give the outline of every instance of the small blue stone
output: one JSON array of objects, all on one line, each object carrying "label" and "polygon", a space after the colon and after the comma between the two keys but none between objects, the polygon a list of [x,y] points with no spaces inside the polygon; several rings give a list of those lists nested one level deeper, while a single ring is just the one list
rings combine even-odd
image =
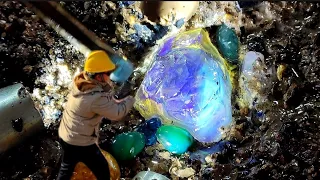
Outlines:
[{"label": "small blue stone", "polygon": [[153,118],[149,120],[146,122],[146,123],[149,129],[154,131],[156,132],[158,128],[162,125],[161,120],[157,118]]},{"label": "small blue stone", "polygon": [[122,3],[126,6],[128,6],[135,3],[135,1],[122,1]]},{"label": "small blue stone", "polygon": [[145,25],[138,24],[134,24],[133,26],[136,31],[137,36],[145,43],[147,43],[151,41],[152,37],[154,37],[154,35],[155,35],[153,31],[152,31]]},{"label": "small blue stone", "polygon": [[155,30],[155,34],[154,39],[157,40],[161,39],[163,37],[168,33],[169,29],[170,28],[166,26],[156,25],[154,26]]},{"label": "small blue stone", "polygon": [[121,8],[126,7],[130,5],[135,3],[135,1],[122,1],[118,2],[119,7]]},{"label": "small blue stone", "polygon": [[146,125],[147,124],[143,123],[139,125],[137,129],[138,132],[144,132],[145,128],[146,130]]},{"label": "small blue stone", "polygon": [[259,111],[258,110],[257,115],[259,118],[263,116],[264,115],[263,111]]},{"label": "small blue stone", "polygon": [[137,131],[144,134],[145,138],[146,145],[150,146],[151,145],[155,144],[157,140],[156,133],[157,129],[162,125],[161,122],[161,120],[157,118],[152,118],[143,123],[138,126]]},{"label": "small blue stone", "polygon": [[141,19],[143,19],[144,15],[143,14],[139,12],[138,14],[138,18]]},{"label": "small blue stone", "polygon": [[177,28],[181,28],[183,26],[184,22],[184,18],[180,18],[182,19],[177,20],[175,24],[175,25]]},{"label": "small blue stone", "polygon": [[145,140],[146,145],[151,146],[149,145],[153,145],[156,141],[157,140],[156,137],[155,133],[157,132],[151,131],[149,129],[148,130],[146,125],[145,123],[140,126],[139,127],[137,130],[139,132],[143,134],[144,134]]}]

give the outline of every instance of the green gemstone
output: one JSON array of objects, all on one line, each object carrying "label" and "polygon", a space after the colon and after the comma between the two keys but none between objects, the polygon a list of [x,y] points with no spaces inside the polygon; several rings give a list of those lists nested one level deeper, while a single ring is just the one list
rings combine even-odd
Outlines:
[{"label": "green gemstone", "polygon": [[239,43],[238,38],[234,30],[230,28],[224,24],[222,24],[217,30],[217,44],[219,49],[222,54],[228,61],[232,63],[236,63],[238,59]]},{"label": "green gemstone", "polygon": [[112,143],[111,148],[112,155],[118,160],[121,161],[129,160],[135,158],[137,154],[138,154],[142,151],[145,146],[145,138],[143,134],[138,132],[130,132],[128,133],[123,133],[116,136]]},{"label": "green gemstone", "polygon": [[157,140],[163,145],[165,149],[174,154],[181,154],[185,153],[192,144],[193,142],[193,138],[189,132],[179,127],[170,125],[164,125],[166,126],[162,126],[157,130],[156,137],[157,135]]}]

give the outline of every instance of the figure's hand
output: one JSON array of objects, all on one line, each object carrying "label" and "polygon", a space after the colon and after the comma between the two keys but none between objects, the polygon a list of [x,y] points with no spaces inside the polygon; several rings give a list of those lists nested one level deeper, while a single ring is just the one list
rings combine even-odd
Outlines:
[{"label": "figure's hand", "polygon": [[121,102],[129,100],[129,101],[133,101],[134,104],[135,100],[133,96],[129,95],[130,96],[127,96],[121,99],[117,99],[113,97],[114,101],[118,103],[122,103]]},{"label": "figure's hand", "polygon": [[116,91],[115,95],[113,96],[117,99],[121,99],[131,94],[132,91],[133,93],[132,86],[127,80],[126,82],[121,85]]},{"label": "figure's hand", "polygon": [[129,100],[133,102],[135,102],[135,98],[132,96],[130,95],[126,97],[125,96],[124,100]]}]

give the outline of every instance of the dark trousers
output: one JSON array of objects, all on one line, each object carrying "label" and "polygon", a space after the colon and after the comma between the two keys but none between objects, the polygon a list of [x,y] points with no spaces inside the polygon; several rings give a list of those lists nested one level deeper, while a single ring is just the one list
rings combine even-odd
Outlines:
[{"label": "dark trousers", "polygon": [[98,180],[110,180],[110,174],[109,170],[108,163],[96,144],[95,144],[88,146],[77,146],[71,145],[67,143],[62,140],[60,140],[63,149],[62,160],[61,166],[60,169],[57,180],[70,180],[73,173],[75,167],[78,162],[83,162],[94,174]]}]

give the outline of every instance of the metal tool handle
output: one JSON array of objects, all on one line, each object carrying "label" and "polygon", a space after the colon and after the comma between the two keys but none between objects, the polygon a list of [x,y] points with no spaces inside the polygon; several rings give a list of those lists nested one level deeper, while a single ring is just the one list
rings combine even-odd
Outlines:
[{"label": "metal tool handle", "polygon": [[80,22],[70,14],[61,7],[57,2],[51,1],[29,1],[24,3],[29,7],[32,8],[35,13],[68,41],[73,45],[78,48],[80,52],[81,52],[87,56],[89,52],[93,50],[102,49],[111,55],[115,54],[116,55],[121,56],[115,52],[112,48],[105,43],[101,41],[101,40],[96,34],[89,30]]}]

